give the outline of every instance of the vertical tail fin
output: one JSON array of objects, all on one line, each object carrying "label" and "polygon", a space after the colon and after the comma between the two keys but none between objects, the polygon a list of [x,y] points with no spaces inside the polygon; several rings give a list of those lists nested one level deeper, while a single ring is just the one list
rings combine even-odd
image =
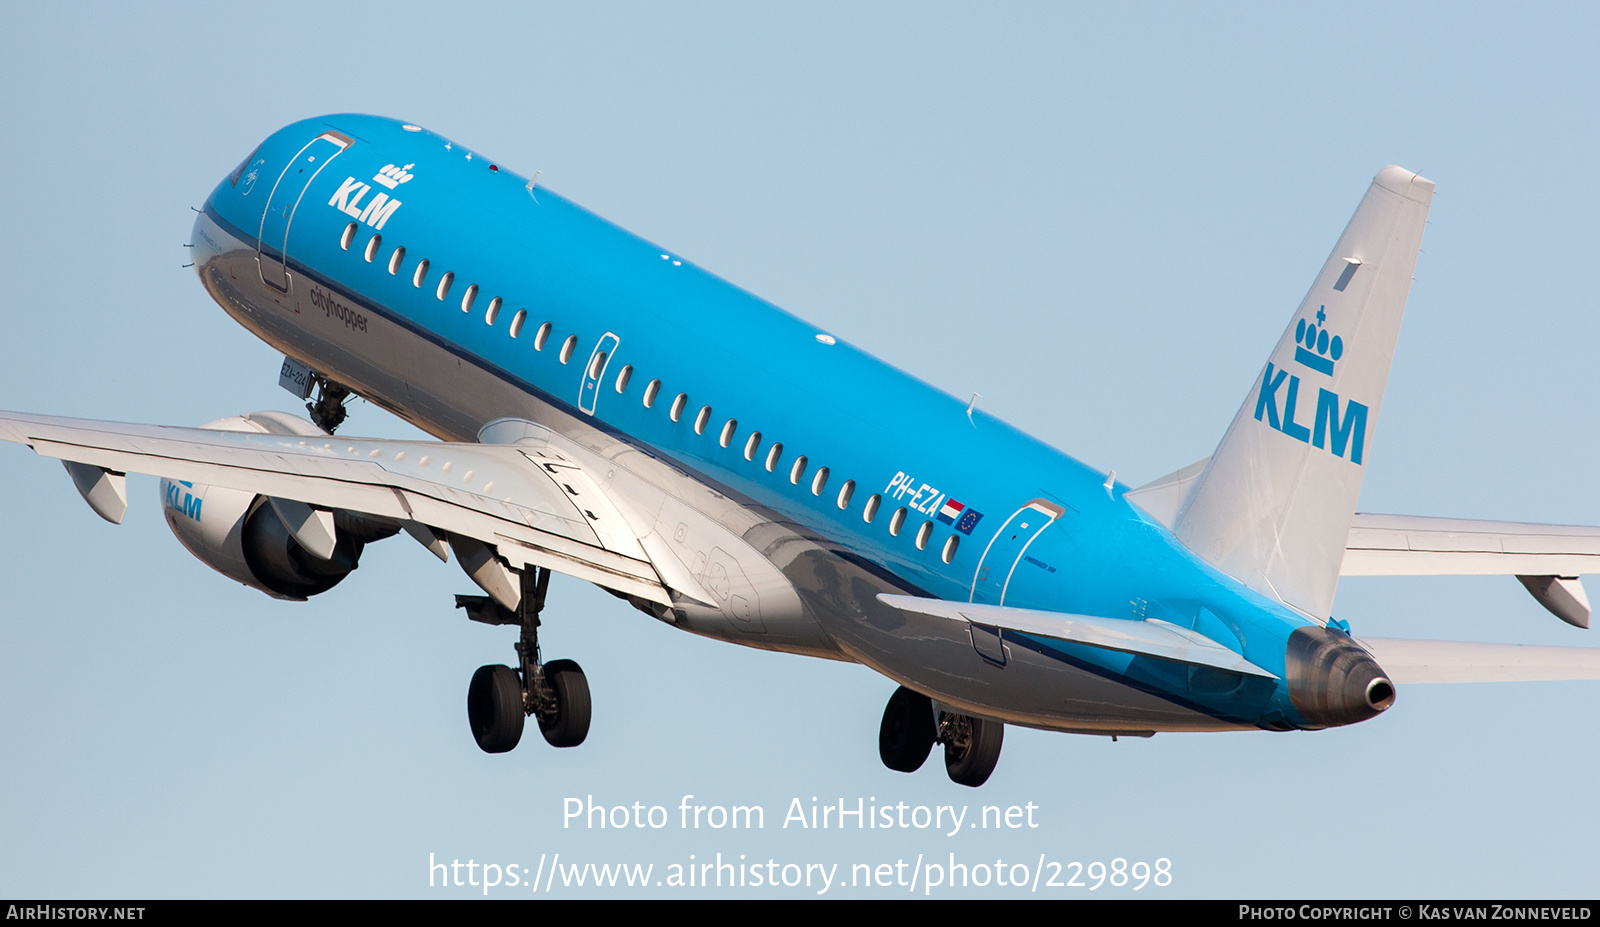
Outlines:
[{"label": "vertical tail fin", "polygon": [[1319,620],[1328,617],[1416,262],[1434,186],[1433,182],[1391,165],[1376,177],[1176,519],[1175,534],[1191,551],[1247,585]]}]

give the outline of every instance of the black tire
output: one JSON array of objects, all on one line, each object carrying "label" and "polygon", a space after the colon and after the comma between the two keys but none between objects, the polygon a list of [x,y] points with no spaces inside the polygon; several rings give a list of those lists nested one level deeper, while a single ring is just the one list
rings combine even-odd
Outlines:
[{"label": "black tire", "polygon": [[891,770],[909,773],[921,768],[931,751],[937,734],[930,698],[902,686],[893,693],[885,709],[880,729],[879,745],[881,762]]},{"label": "black tire", "polygon": [[558,706],[555,715],[549,718],[541,717],[539,723],[542,734],[549,744],[556,747],[574,747],[583,743],[589,730],[591,719],[591,697],[586,678],[580,666],[572,660],[554,660],[543,665],[544,680],[554,694]]},{"label": "black tire", "polygon": [[984,784],[996,767],[1002,746],[1004,726],[1002,722],[967,716],[965,720],[969,733],[964,743],[945,743],[945,759],[948,775],[953,782],[975,788]]},{"label": "black tire", "polygon": [[520,741],[524,725],[523,698],[521,685],[517,673],[506,665],[484,665],[476,671],[470,683],[467,704],[470,726],[478,746],[486,753],[503,753],[514,749]]}]

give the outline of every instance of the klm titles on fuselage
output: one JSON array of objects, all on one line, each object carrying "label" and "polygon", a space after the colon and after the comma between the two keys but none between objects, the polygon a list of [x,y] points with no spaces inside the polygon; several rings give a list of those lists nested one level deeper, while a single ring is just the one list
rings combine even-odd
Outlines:
[{"label": "klm titles on fuselage", "polygon": [[[329,205],[380,232],[388,220],[401,205],[401,201],[391,197],[389,193],[380,192],[363,204],[363,200],[372,189],[371,185],[349,176],[338,188],[328,202]],[[409,172],[414,164],[399,166],[387,164],[372,178],[373,182],[392,190],[412,179],[414,175]]]},{"label": "klm titles on fuselage", "polygon": [[[1358,465],[1362,464],[1369,407],[1354,400],[1345,401],[1341,415],[1341,399],[1336,393],[1319,385],[1316,406],[1311,425],[1302,424],[1296,417],[1301,401],[1301,377],[1269,362],[1261,380],[1254,417],[1287,436],[1345,458]],[[1343,351],[1342,337],[1329,335],[1323,324],[1326,320],[1325,306],[1320,306],[1313,321],[1302,319],[1297,326],[1294,363],[1331,378]]]}]

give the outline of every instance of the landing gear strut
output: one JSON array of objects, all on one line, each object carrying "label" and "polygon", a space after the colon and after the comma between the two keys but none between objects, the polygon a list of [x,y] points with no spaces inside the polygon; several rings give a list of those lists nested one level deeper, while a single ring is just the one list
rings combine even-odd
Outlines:
[{"label": "landing gear strut", "polygon": [[946,770],[953,782],[972,787],[981,786],[995,770],[1002,745],[1004,726],[1002,722],[945,711],[935,712],[930,698],[901,685],[889,699],[880,728],[880,757],[887,768],[902,772],[914,772],[922,766],[936,742],[944,744]]},{"label": "landing gear strut", "polygon": [[519,624],[522,633],[516,645],[518,669],[500,665],[484,665],[474,674],[468,693],[468,718],[476,741],[486,753],[506,752],[518,745],[526,716],[534,716],[546,741],[555,747],[575,747],[585,741],[591,721],[591,701],[587,680],[577,662],[562,659],[541,664],[537,633],[549,583],[550,570],[530,566],[521,573],[522,593],[518,610],[512,613],[485,596],[457,596],[457,607],[468,609],[469,617],[489,624]]},{"label": "landing gear strut", "polygon": [[343,422],[348,414],[344,404],[351,394],[350,390],[319,375],[314,375],[317,389],[317,400],[306,405],[311,421],[331,435]]}]

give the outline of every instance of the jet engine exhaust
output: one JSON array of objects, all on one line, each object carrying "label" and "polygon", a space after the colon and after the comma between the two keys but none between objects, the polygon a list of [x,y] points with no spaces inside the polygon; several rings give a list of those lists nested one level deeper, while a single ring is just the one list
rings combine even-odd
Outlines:
[{"label": "jet engine exhaust", "polygon": [[1289,693],[1292,704],[1305,721],[1304,728],[1313,729],[1347,725],[1370,719],[1391,707],[1395,699],[1395,687],[1372,656],[1345,634],[1322,627],[1301,627],[1290,636],[1285,659]]}]

